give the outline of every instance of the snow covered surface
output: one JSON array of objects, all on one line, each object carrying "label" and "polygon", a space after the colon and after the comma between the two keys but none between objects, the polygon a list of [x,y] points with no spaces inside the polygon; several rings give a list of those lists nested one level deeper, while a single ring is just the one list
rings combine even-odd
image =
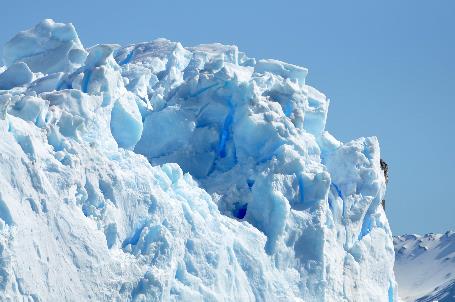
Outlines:
[{"label": "snow covered surface", "polygon": [[399,287],[399,296],[405,301],[432,302],[430,301],[449,302],[455,301],[455,232],[447,232],[443,234],[407,235],[394,237],[394,242],[396,254],[395,271],[396,277]]},{"label": "snow covered surface", "polygon": [[393,271],[394,253],[391,232],[384,212],[380,204],[385,192],[385,179],[380,167],[379,143],[374,136],[345,143],[338,141],[325,130],[329,101],[323,94],[305,83],[307,69],[279,61],[250,59],[235,46],[210,44],[188,47],[163,39],[122,47],[118,45],[99,45],[84,49],[73,26],[46,20],[31,29],[20,33],[3,47],[4,67],[0,67],[0,225],[0,300],[21,301],[347,301],[397,301],[397,288]]}]

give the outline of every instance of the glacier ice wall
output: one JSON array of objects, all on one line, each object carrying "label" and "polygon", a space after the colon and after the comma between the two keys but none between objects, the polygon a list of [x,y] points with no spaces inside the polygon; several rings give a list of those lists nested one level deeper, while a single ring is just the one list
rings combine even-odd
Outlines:
[{"label": "glacier ice wall", "polygon": [[87,49],[83,47],[73,26],[45,20],[33,28],[15,35],[3,48],[3,65],[0,72],[0,298],[12,301],[125,301],[395,301],[397,297],[393,268],[394,252],[390,228],[380,203],[385,191],[385,180],[379,164],[379,146],[376,137],[358,139],[347,143],[339,142],[325,130],[329,100],[321,93],[305,83],[307,69],[279,61],[250,59],[235,46],[211,44],[188,47],[163,39],[121,47],[117,45],[97,45]]}]

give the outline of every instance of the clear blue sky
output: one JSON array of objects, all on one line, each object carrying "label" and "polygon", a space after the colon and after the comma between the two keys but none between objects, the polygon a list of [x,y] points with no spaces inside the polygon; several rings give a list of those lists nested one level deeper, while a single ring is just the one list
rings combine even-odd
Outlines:
[{"label": "clear blue sky", "polygon": [[274,58],[310,68],[308,83],[323,91],[331,100],[327,129],[339,139],[346,141],[362,136],[379,136],[383,157],[390,164],[390,181],[387,194],[387,212],[394,233],[443,232],[448,229],[455,229],[455,71],[455,1],[388,0],[384,1],[284,1],[155,1],[151,0],[107,1],[92,0],[64,1],[13,0],[4,2],[0,11],[0,43],[3,44],[17,32],[30,27],[42,19],[51,18],[61,22],[73,22],[84,45],[88,47],[96,43],[116,43],[123,44],[151,40],[158,37],[165,37],[188,46],[200,43],[217,42],[238,45],[241,50],[256,58]]}]

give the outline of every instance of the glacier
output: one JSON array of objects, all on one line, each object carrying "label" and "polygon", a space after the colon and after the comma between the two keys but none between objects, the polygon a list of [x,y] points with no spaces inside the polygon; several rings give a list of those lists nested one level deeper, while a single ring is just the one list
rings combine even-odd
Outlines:
[{"label": "glacier", "polygon": [[380,148],[376,137],[362,138],[343,143],[325,130],[329,101],[326,96],[306,83],[307,69],[276,60],[250,58],[233,45],[207,44],[189,47],[164,39],[130,45],[102,44],[84,48],[73,25],[46,19],[30,29],[19,33],[4,45],[0,81],[0,301],[398,301],[398,292],[393,270],[395,256],[391,230],[381,203],[387,186],[380,165]]}]

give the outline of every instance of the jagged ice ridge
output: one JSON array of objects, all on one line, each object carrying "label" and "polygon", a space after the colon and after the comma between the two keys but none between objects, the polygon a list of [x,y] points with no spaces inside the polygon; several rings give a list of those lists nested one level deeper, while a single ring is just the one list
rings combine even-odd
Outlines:
[{"label": "jagged ice ridge", "polygon": [[3,47],[4,66],[0,68],[0,297],[8,301],[300,301],[395,301],[398,293],[393,271],[394,249],[388,221],[380,204],[385,192],[385,179],[380,167],[379,143],[375,137],[362,138],[346,143],[339,142],[325,130],[329,100],[321,93],[305,83],[307,69],[274,60],[257,60],[248,57],[235,46],[211,44],[188,47],[163,39],[126,46],[100,44],[85,50],[72,25],[45,20],[33,28],[19,33]]}]

